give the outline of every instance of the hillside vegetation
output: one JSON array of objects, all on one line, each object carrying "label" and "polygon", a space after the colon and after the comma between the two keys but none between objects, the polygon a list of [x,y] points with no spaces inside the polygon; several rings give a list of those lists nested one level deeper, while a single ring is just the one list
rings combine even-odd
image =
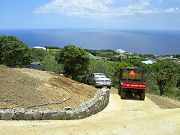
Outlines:
[{"label": "hillside vegetation", "polygon": [[[118,53],[113,50],[90,50],[84,49],[71,45],[69,45],[63,48],[53,47],[47,47],[47,50],[40,50],[27,48],[26,44],[14,37],[2,36],[0,38],[0,51],[5,50],[0,53],[0,64],[4,64],[8,66],[16,66],[20,67],[24,64],[28,64],[35,61],[39,61],[42,64],[47,67],[49,71],[53,71],[53,72],[61,74],[65,74],[70,77],[80,82],[86,83],[86,79],[88,75],[93,72],[101,72],[105,74],[112,79],[114,87],[118,87],[119,77],[119,72],[120,68],[129,66],[140,67],[144,69],[144,79],[148,82],[149,86],[147,91],[154,94],[163,95],[176,98],[176,99],[180,99],[180,73],[179,54],[170,55],[162,56],[155,56],[151,54],[146,54],[130,53],[126,52],[122,54]],[[151,59],[157,62],[150,65],[143,64],[142,61],[147,59]],[[21,51],[22,48],[27,51]],[[71,53],[67,52],[70,50]]]}]

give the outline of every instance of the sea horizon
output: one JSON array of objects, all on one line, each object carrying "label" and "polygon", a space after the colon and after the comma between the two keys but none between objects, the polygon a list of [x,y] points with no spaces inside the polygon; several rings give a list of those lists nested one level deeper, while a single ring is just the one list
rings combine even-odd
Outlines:
[{"label": "sea horizon", "polygon": [[0,29],[0,36],[4,35],[11,36],[15,36],[24,42],[30,47],[39,46],[55,46],[62,47],[66,45],[75,45],[85,49],[92,49],[96,50],[107,49],[115,50],[118,49],[122,49],[128,52],[135,53],[152,54],[157,55],[176,54],[180,54],[180,30],[127,30],[105,29],[96,29],[88,28],[84,29],[77,28],[71,29],[66,28],[62,29]]}]

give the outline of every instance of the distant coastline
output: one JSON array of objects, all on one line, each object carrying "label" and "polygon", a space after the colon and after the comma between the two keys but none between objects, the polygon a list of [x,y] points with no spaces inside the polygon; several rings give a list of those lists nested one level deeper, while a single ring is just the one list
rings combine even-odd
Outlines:
[{"label": "distant coastline", "polygon": [[16,36],[20,39],[27,43],[29,47],[38,46],[36,45],[45,46],[56,46],[63,47],[64,45],[68,45],[72,44],[83,48],[90,49],[112,49],[114,50],[120,48],[129,52],[138,53],[145,53],[161,55],[168,54],[176,54],[180,53],[180,31],[162,30],[155,31],[149,30],[114,30],[92,29],[30,29],[26,30],[0,30],[0,35],[3,35]]}]

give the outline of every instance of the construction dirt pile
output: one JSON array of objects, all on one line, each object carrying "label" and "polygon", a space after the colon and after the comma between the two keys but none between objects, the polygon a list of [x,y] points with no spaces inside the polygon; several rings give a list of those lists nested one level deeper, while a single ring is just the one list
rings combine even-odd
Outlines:
[{"label": "construction dirt pile", "polygon": [[96,93],[96,89],[95,88],[72,80],[60,75],[45,71],[41,71],[30,69],[25,69],[9,68],[5,66],[1,65],[0,66],[0,108],[28,108],[45,109],[49,108],[50,109],[62,109],[65,107],[75,107],[81,104],[82,102],[87,101],[92,98],[95,94]]}]

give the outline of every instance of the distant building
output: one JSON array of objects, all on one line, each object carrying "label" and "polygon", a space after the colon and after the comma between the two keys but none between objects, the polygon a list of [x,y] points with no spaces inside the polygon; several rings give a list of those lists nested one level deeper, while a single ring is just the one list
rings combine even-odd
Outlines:
[{"label": "distant building", "polygon": [[165,57],[164,60],[177,61],[179,59],[177,58],[169,57]]},{"label": "distant building", "polygon": [[117,49],[116,52],[122,54],[126,52],[127,51],[125,51],[121,49]]},{"label": "distant building", "polygon": [[152,64],[157,62],[154,60],[145,60],[147,61],[142,61],[142,63],[147,64]]},{"label": "distant building", "polygon": [[46,48],[44,47],[36,46],[32,48],[37,49],[46,50]]}]

